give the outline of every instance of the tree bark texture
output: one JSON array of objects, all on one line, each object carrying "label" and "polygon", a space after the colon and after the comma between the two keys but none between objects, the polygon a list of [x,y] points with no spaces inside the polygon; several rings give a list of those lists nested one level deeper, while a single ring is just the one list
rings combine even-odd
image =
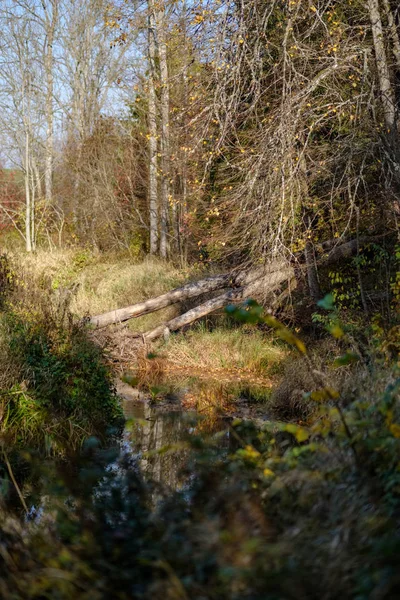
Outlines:
[{"label": "tree bark texture", "polygon": [[160,7],[156,12],[156,27],[160,75],[160,105],[161,133],[160,141],[161,157],[161,191],[160,240],[160,256],[165,259],[169,252],[169,239],[168,235],[169,215],[170,191],[170,138],[169,129],[170,125],[169,120],[170,100],[167,55],[165,8],[163,0],[161,0]]},{"label": "tree bark texture", "polygon": [[376,62],[381,96],[386,127],[390,133],[395,125],[395,98],[390,76],[384,41],[385,38],[379,4],[379,0],[368,0],[369,13],[371,22]]},{"label": "tree bark texture", "polygon": [[45,8],[45,16],[46,46],[44,60],[46,79],[46,119],[47,123],[46,132],[45,157],[45,195],[47,203],[51,204],[53,195],[53,166],[54,144],[54,104],[53,100],[54,94],[54,53],[53,49],[54,41],[58,19],[58,0],[52,0],[50,8],[44,4]]},{"label": "tree bark texture", "polygon": [[149,211],[150,233],[150,254],[156,254],[158,250],[158,184],[157,143],[157,120],[156,97],[156,65],[155,22],[154,9],[149,1],[149,12],[148,41],[149,63],[149,78],[148,82],[149,88],[149,94],[148,101],[149,105],[148,116],[149,138]]}]

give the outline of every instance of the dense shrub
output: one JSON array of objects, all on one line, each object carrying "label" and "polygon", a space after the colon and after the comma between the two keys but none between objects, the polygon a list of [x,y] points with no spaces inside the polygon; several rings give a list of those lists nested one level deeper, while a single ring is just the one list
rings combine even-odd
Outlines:
[{"label": "dense shrub", "polygon": [[88,434],[102,430],[122,420],[122,411],[113,384],[111,371],[105,362],[102,350],[90,338],[84,324],[73,318],[69,310],[71,294],[67,289],[54,290],[36,282],[25,273],[21,276],[11,269],[13,286],[5,286],[3,297],[3,309],[0,315],[0,377],[2,412],[6,417],[1,422],[1,434],[9,440],[14,439],[26,444],[37,443],[54,447],[61,436],[64,445],[68,439],[78,444]]},{"label": "dense shrub", "polygon": [[120,412],[113,387],[110,370],[106,366],[100,349],[89,340],[83,327],[74,324],[67,329],[40,322],[25,321],[13,314],[8,314],[5,319],[4,328],[7,333],[7,343],[9,347],[10,359],[14,361],[22,378],[34,398],[41,407],[66,415],[73,414],[84,423],[100,424],[113,422]]}]

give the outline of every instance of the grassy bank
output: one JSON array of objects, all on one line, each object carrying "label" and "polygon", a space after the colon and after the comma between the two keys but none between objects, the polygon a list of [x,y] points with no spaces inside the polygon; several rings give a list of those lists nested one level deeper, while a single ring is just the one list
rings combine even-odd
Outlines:
[{"label": "grassy bank", "polygon": [[193,369],[198,369],[210,375],[214,372],[217,376],[219,371],[229,372],[233,375],[239,374],[268,379],[280,372],[282,362],[287,358],[287,351],[283,346],[261,332],[253,329],[245,331],[238,328],[230,328],[218,326],[210,330],[204,324],[199,324],[184,334],[179,334],[171,338],[162,350],[167,362],[171,367]]},{"label": "grassy bank", "polygon": [[[150,257],[136,263],[129,255],[112,253],[98,254],[84,250],[39,251],[31,255],[20,253],[13,257],[14,261],[40,285],[44,285],[61,294],[65,290],[71,290],[70,311],[79,317],[98,314],[133,304],[161,294],[182,284],[191,275],[190,271],[179,270],[170,263]],[[130,327],[136,331],[143,331],[175,315],[177,309],[172,306],[154,315],[148,315],[130,322]]]},{"label": "grassy bank", "polygon": [[85,330],[73,316],[69,308],[70,297],[58,294],[43,280],[26,270],[22,271],[17,264],[4,259],[1,265],[2,290],[0,320],[0,359],[1,419],[0,432],[7,444],[36,447],[47,452],[63,453],[70,446],[79,446],[83,439],[95,432],[99,432],[120,420],[122,415],[118,400],[114,391],[112,374],[103,357],[102,350],[90,340]]},{"label": "grassy bank", "polygon": [[[80,250],[66,250],[50,252],[38,252],[32,255],[18,254],[13,259],[18,268],[28,276],[38,289],[50,290],[54,299],[68,300],[68,310],[78,317],[97,314],[146,300],[163,293],[199,276],[195,270],[179,270],[170,263],[151,258],[136,263],[126,255],[108,254],[100,255]],[[222,372],[228,377],[251,377],[266,381],[276,377],[287,354],[283,346],[273,341],[271,337],[250,329],[245,332],[229,323],[221,311],[220,316],[212,317],[212,328],[206,324],[194,325],[187,333],[171,336],[169,343],[155,346],[165,361],[165,369],[184,369],[201,371],[216,376]],[[179,313],[178,305],[129,321],[129,330],[137,332],[146,331]]]}]

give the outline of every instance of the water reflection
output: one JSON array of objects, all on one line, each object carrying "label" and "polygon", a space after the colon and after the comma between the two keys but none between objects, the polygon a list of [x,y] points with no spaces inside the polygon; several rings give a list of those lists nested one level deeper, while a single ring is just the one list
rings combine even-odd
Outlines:
[{"label": "water reflection", "polygon": [[190,453],[193,441],[199,438],[215,443],[214,435],[218,432],[218,448],[230,450],[233,443],[227,422],[222,418],[217,421],[213,418],[211,429],[207,431],[205,418],[193,412],[179,411],[166,411],[162,409],[151,407],[149,403],[143,402],[125,401],[124,406],[125,415],[128,421],[124,437],[125,443],[133,455],[137,454],[140,462],[140,467],[146,478],[174,489],[181,489],[185,484],[185,476],[181,474]]},{"label": "water reflection", "polygon": [[[13,462],[20,487],[29,510],[28,519],[40,518],[43,506],[57,505],[67,497],[80,498],[96,488],[96,494],[105,493],[106,487],[111,485],[109,474],[114,477],[112,487],[118,486],[124,475],[123,470],[127,468],[142,472],[146,481],[171,490],[187,489],[190,480],[196,477],[196,473],[186,468],[193,457],[193,447],[205,448],[222,456],[236,450],[238,442],[232,435],[229,422],[237,416],[242,416],[249,402],[244,396],[245,389],[241,388],[239,397],[232,388],[218,382],[211,383],[200,380],[183,381],[178,384],[170,384],[157,395],[131,387],[126,392],[123,409],[126,419],[125,429],[97,438],[87,438],[79,450],[65,448],[65,459],[49,456],[45,461],[39,449],[24,453],[25,459],[17,454]],[[15,510],[18,514],[23,512],[15,487],[11,485],[2,494],[8,510]],[[242,414],[236,414],[239,406]]]}]

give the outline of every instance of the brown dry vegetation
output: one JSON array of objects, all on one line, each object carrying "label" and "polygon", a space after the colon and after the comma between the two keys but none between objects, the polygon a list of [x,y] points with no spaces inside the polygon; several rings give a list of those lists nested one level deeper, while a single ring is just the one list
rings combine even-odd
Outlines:
[{"label": "brown dry vegetation", "polygon": [[[97,254],[86,251],[70,249],[61,251],[40,252],[30,255],[17,253],[12,258],[17,273],[32,281],[39,294],[45,289],[51,290],[51,301],[56,305],[67,300],[70,312],[80,318],[144,300],[163,293],[197,275],[194,270],[179,270],[170,263],[149,257],[140,262],[134,262],[129,256],[121,254]],[[245,331],[228,325],[222,316],[213,318],[211,330],[203,323],[182,334],[175,335],[166,343],[159,344],[156,351],[160,353],[164,370],[195,370],[209,377],[236,379],[252,379],[256,382],[271,382],[271,377],[275,379],[281,363],[287,357],[287,349],[261,332],[250,328]],[[141,359],[141,370],[157,371],[154,359],[146,367],[146,356],[150,348],[139,339],[133,339],[132,333],[146,331],[176,314],[180,307],[172,306],[152,314],[132,320],[128,326],[107,331],[93,332],[93,338],[108,348],[112,359],[127,368],[135,363],[139,351]]]},{"label": "brown dry vegetation", "polygon": [[253,379],[254,382],[269,381],[279,372],[281,363],[287,356],[287,350],[270,336],[251,328],[244,331],[238,328],[218,326],[210,330],[203,324],[200,324],[183,334],[179,334],[170,338],[160,349],[170,369],[178,369],[197,370],[206,377],[220,377],[222,373],[229,374],[232,378],[245,379]]},{"label": "brown dry vegetation", "polygon": [[[69,292],[71,296],[70,309],[78,317],[100,313],[147,299],[162,293],[183,283],[189,275],[191,271],[179,270],[170,263],[151,257],[136,263],[127,253],[115,253],[101,254],[82,249],[65,249],[67,250],[39,251],[34,254],[13,253],[12,260],[19,266],[15,269],[21,269],[27,272],[39,286],[48,286],[60,295]],[[136,331],[144,330],[155,323],[175,314],[173,308],[162,311],[156,316],[152,315],[137,319],[129,325]]]}]

